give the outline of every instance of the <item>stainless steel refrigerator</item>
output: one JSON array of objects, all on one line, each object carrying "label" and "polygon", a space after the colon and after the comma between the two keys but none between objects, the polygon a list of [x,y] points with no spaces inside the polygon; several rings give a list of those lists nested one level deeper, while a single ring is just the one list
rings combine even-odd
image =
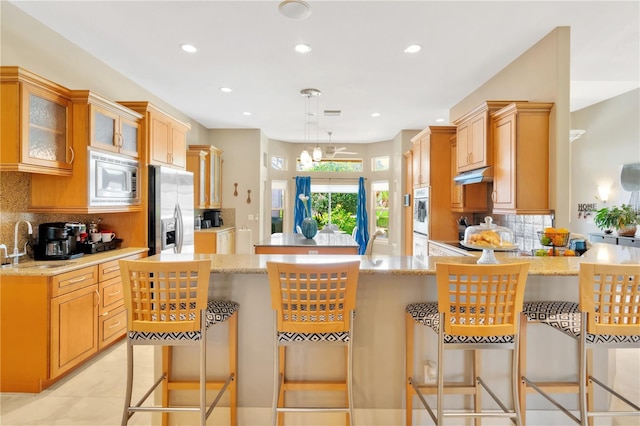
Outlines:
[{"label": "stainless steel refrigerator", "polygon": [[162,253],[194,253],[194,196],[193,173],[160,166],[149,166],[149,204],[148,208],[149,216],[149,225],[148,234],[150,255]]}]

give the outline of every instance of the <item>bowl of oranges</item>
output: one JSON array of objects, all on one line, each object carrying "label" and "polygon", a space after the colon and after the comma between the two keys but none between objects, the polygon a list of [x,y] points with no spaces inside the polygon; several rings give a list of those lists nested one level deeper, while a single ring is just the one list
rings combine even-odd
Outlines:
[{"label": "bowl of oranges", "polygon": [[568,244],[569,236],[569,230],[565,228],[559,228],[547,227],[542,231],[538,231],[539,240],[541,245],[545,246],[560,247],[564,247]]}]

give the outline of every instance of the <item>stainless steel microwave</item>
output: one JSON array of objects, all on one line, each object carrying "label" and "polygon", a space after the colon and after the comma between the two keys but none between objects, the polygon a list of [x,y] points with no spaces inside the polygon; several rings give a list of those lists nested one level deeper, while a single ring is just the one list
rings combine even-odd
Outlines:
[{"label": "stainless steel microwave", "polygon": [[89,169],[90,173],[89,186],[89,206],[96,207],[127,206],[140,204],[138,181],[139,171],[139,162],[131,158],[89,149]]}]

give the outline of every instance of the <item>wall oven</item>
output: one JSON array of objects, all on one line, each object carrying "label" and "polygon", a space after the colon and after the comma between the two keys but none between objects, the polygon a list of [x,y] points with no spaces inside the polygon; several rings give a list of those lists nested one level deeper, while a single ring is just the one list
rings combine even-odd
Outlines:
[{"label": "wall oven", "polygon": [[429,187],[422,187],[420,188],[415,188],[413,201],[414,205],[413,218],[413,256],[419,260],[424,261],[428,253],[429,218]]},{"label": "wall oven", "polygon": [[138,185],[139,166],[139,162],[130,158],[94,150],[89,150],[89,204],[93,207],[125,206],[136,205],[140,204]]}]

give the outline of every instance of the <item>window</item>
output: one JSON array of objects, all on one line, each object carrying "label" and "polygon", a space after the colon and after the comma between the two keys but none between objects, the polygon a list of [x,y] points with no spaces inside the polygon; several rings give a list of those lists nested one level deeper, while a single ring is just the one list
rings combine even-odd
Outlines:
[{"label": "window", "polygon": [[372,171],[388,171],[389,169],[390,160],[389,156],[384,156],[380,157],[374,157],[372,160]]},{"label": "window", "polygon": [[358,188],[358,184],[317,184],[311,183],[312,214],[318,223],[320,229],[329,224],[336,225],[339,231],[351,234],[356,224],[357,198]]},{"label": "window", "polygon": [[271,212],[271,234],[283,232],[283,226],[285,207],[286,183],[285,181],[272,181]]},{"label": "window", "polygon": [[319,162],[313,162],[310,168],[304,168],[298,158],[297,160],[297,171],[331,172],[362,172],[363,168],[361,159],[324,159]]},{"label": "window", "polygon": [[284,157],[276,156],[272,156],[271,159],[271,165],[272,169],[277,170],[286,170],[286,158]]},{"label": "window", "polygon": [[372,182],[372,190],[374,197],[375,209],[374,207],[375,215],[376,231],[379,230],[383,231],[383,234],[377,238],[388,238],[389,222],[389,185],[387,181]]}]

